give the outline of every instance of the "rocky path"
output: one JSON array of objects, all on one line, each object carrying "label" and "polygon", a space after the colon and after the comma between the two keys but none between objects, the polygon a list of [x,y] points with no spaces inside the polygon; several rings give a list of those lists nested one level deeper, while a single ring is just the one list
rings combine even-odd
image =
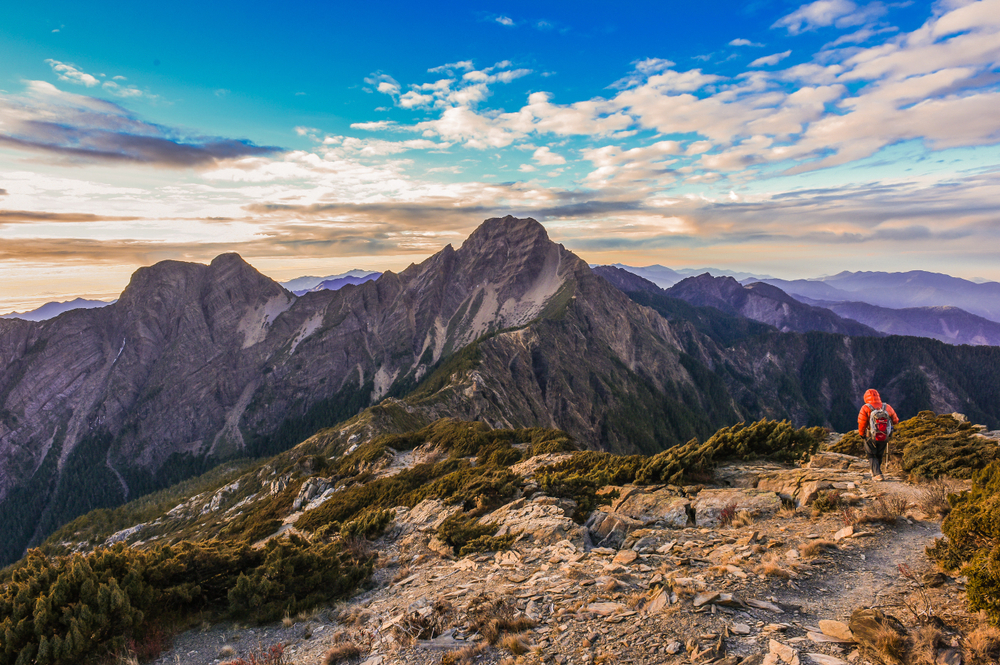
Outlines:
[{"label": "rocky path", "polygon": [[[623,501],[604,518],[626,524],[620,547],[594,547],[595,539],[609,536],[579,527],[565,516],[570,507],[540,494],[508,507],[501,523],[516,525],[523,536],[510,551],[455,559],[434,543],[433,533],[450,511],[434,501],[400,513],[392,530],[376,545],[382,552],[372,587],[344,604],[276,625],[256,628],[225,626],[183,633],[157,664],[215,664],[279,642],[285,645],[286,663],[321,665],[329,648],[352,642],[360,651],[357,661],[366,665],[511,662],[575,664],[608,663],[782,663],[779,646],[786,657],[826,665],[863,662],[852,646],[822,632],[836,632],[827,621],[847,622],[854,608],[879,606],[903,618],[912,583],[900,574],[900,562],[920,576],[931,570],[923,549],[939,536],[939,522],[919,512],[919,491],[901,481],[873,484],[854,462],[841,459],[841,468],[791,469],[769,466],[722,470],[719,476],[758,488],[722,488],[673,494],[664,489],[622,488],[641,495],[642,513],[660,517],[647,521],[625,514],[635,500]],[[834,510],[818,516],[806,506],[791,510],[788,501],[815,498],[825,485],[840,489],[858,517],[882,495],[903,497],[901,514],[891,523],[860,521],[846,534],[844,512]],[[712,513],[706,498],[720,492],[738,505],[757,506],[733,526],[669,526],[679,498],[686,497],[706,523]],[[522,619],[522,625],[492,645],[487,644],[483,609],[490,618]],[[775,509],[759,487],[782,485],[776,495],[786,497],[786,508]],[[957,600],[961,588],[950,578],[943,587]]]}]

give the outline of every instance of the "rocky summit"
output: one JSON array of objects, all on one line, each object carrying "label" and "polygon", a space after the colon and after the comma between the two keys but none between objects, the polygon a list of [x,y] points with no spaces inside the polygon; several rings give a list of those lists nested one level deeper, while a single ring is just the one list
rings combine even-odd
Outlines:
[{"label": "rocky summit", "polygon": [[220,256],[207,266],[168,261],[137,271],[118,302],[100,309],[71,311],[46,322],[0,320],[0,536],[0,561],[11,562],[68,519],[94,508],[112,507],[210,469],[223,460],[275,454],[378,403],[387,407],[367,420],[370,435],[418,429],[443,417],[477,420],[493,427],[557,427],[591,449],[653,453],[740,421],[767,417],[847,429],[857,410],[853,400],[874,382],[905,417],[924,409],[965,412],[992,427],[1000,410],[1000,395],[980,388],[1000,381],[996,349],[950,348],[930,340],[782,334],[737,316],[703,308],[676,309],[659,294],[626,295],[549,237],[537,221],[507,217],[486,220],[457,250],[449,246],[419,264],[363,284],[295,296],[232,254]]}]

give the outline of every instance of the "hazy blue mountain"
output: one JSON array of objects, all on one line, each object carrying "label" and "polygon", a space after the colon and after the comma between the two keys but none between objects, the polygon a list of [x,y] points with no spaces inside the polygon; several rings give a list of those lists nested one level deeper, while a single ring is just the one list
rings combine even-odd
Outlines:
[{"label": "hazy blue mountain", "polygon": [[350,277],[358,278],[373,274],[380,274],[373,271],[358,269],[353,269],[344,273],[322,277],[312,276],[302,276],[283,282],[278,283],[287,290],[293,293],[310,291],[326,281]]},{"label": "hazy blue mountain", "polygon": [[889,334],[928,337],[952,344],[964,344],[1000,346],[1000,323],[972,314],[956,307],[928,307],[892,309],[861,302],[834,303],[819,301],[810,301],[814,305],[828,309],[842,317],[855,320],[876,330]]},{"label": "hazy blue mountain", "polygon": [[[347,285],[357,285],[377,279],[383,273],[375,272],[370,272],[362,276],[346,275],[325,280],[308,290],[304,290],[292,291],[297,296],[301,296],[307,293],[326,290],[335,291]],[[363,271],[351,271],[354,272],[365,272]]]},{"label": "hazy blue mountain", "polygon": [[695,276],[707,273],[715,277],[726,276],[732,277],[738,280],[753,280],[758,281],[769,279],[769,276],[739,271],[709,267],[705,268],[692,268],[672,269],[658,264],[644,267],[629,266],[619,263],[612,266],[627,271],[646,279],[662,288],[669,288],[687,277]]},{"label": "hazy blue mountain", "polygon": [[91,300],[80,298],[69,301],[59,302],[49,302],[34,310],[21,313],[17,312],[1,315],[0,318],[15,318],[30,321],[44,321],[55,317],[65,312],[77,309],[91,309],[104,307],[116,301]]},{"label": "hazy blue mountain", "polygon": [[794,296],[832,302],[861,302],[894,309],[921,307],[955,307],[995,322],[1000,322],[1000,283],[994,282],[979,283],[943,274],[923,271],[910,271],[901,273],[871,272],[844,272],[817,280],[785,280],[771,279],[759,280],[777,287]]}]

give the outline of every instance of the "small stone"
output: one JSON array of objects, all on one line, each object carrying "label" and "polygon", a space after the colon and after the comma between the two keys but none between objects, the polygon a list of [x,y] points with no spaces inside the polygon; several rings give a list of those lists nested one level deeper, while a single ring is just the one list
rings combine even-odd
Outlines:
[{"label": "small stone", "polygon": [[741,635],[750,635],[751,629],[749,625],[741,623],[734,623],[730,629],[734,634]]},{"label": "small stone", "polygon": [[850,537],[854,535],[854,526],[846,526],[840,530],[835,533],[834,537],[835,541],[839,541],[845,538]]},{"label": "small stone", "polygon": [[678,641],[673,641],[667,645],[666,649],[667,653],[674,655],[678,653],[684,649],[684,645]]},{"label": "small stone", "polygon": [[709,603],[716,601],[720,596],[720,592],[704,592],[698,594],[694,599],[693,603],[696,608],[701,607]]},{"label": "small stone", "polygon": [[848,665],[847,661],[841,659],[830,655],[810,652],[806,654],[810,661],[818,665]]},{"label": "small stone", "polygon": [[780,659],[786,663],[792,663],[793,659],[797,657],[797,653],[794,649],[771,638],[769,641],[769,649],[770,653],[776,654]]},{"label": "small stone", "polygon": [[616,554],[612,561],[613,564],[622,565],[627,565],[633,563],[638,557],[638,553],[632,550],[622,550]]},{"label": "small stone", "polygon": [[607,616],[624,610],[625,606],[621,603],[607,602],[601,602],[597,603],[591,603],[586,607],[586,611],[602,616]]},{"label": "small stone", "polygon": [[854,637],[847,625],[842,622],[833,620],[819,620],[819,626],[820,630],[824,635],[846,642],[854,642]]},{"label": "small stone", "polygon": [[800,555],[797,549],[791,549],[786,552],[785,557],[790,560],[794,560],[800,558]]}]

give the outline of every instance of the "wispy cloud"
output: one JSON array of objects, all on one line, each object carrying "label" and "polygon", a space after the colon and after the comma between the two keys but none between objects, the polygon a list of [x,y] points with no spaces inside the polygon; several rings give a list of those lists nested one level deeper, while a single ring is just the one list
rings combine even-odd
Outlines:
[{"label": "wispy cloud", "polygon": [[101,83],[97,78],[83,71],[74,65],[50,59],[44,61],[49,65],[60,80],[89,87],[97,86]]},{"label": "wispy cloud", "polygon": [[762,47],[765,45],[761,43],[756,43],[744,38],[737,38],[732,40],[728,44],[731,46],[741,46]]},{"label": "wispy cloud", "polygon": [[797,10],[781,18],[772,25],[773,28],[784,28],[793,35],[823,27],[835,26],[839,28],[861,25],[871,21],[885,14],[887,10],[881,2],[873,2],[865,6],[860,7],[850,0],[818,0],[812,3],[800,6]]},{"label": "wispy cloud", "polygon": [[108,80],[101,82],[99,78],[85,72],[74,64],[65,63],[52,59],[48,59],[44,62],[48,63],[59,80],[88,87],[100,86],[109,93],[115,96],[123,98],[148,97],[155,97],[133,85],[125,84],[126,76],[115,76]]},{"label": "wispy cloud", "polygon": [[786,50],[784,52],[758,58],[751,62],[749,66],[751,67],[772,66],[777,64],[791,54],[791,50]]},{"label": "wispy cloud", "polygon": [[21,96],[0,96],[0,111],[5,121],[0,132],[0,146],[45,154],[64,163],[83,163],[102,162],[137,163],[168,167],[196,167],[216,164],[221,160],[276,153],[280,149],[272,146],[257,146],[248,141],[217,137],[185,136],[169,128],[144,121],[117,104],[91,97],[63,92],[46,82],[28,81],[28,92]]},{"label": "wispy cloud", "polygon": [[494,20],[498,23],[505,26],[511,27],[515,25],[515,22],[510,18],[506,16],[497,16]]}]

